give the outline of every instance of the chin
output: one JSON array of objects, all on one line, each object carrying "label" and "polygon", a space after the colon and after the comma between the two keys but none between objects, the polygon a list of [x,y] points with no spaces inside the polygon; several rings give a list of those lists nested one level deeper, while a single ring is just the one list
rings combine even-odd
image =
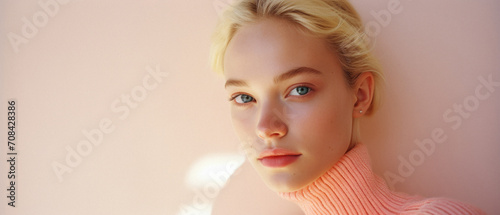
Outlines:
[{"label": "chin", "polygon": [[309,184],[306,182],[298,180],[299,179],[295,173],[280,173],[278,174],[269,175],[263,176],[261,174],[261,177],[269,189],[270,189],[276,192],[291,192],[299,190],[307,186]]}]

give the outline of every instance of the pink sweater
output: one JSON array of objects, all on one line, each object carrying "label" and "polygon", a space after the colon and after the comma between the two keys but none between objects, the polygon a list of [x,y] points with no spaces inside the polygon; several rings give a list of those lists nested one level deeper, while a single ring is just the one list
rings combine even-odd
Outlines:
[{"label": "pink sweater", "polygon": [[297,191],[282,193],[278,193],[284,198],[298,204],[307,215],[342,214],[455,214],[486,214],[473,206],[456,201],[444,198],[431,198],[425,199],[421,197],[404,194],[391,191],[382,179],[376,175],[371,170],[368,151],[364,145],[359,144],[341,158],[335,166],[311,184]]}]

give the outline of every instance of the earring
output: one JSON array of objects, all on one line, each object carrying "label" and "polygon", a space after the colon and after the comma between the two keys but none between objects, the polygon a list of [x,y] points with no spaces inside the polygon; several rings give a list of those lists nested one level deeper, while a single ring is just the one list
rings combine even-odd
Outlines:
[{"label": "earring", "polygon": [[359,113],[362,113],[364,111],[360,110]]}]

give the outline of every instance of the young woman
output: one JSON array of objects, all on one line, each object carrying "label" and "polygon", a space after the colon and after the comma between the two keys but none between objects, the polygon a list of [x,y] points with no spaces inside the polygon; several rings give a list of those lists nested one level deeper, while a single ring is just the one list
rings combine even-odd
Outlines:
[{"label": "young woman", "polygon": [[370,53],[360,17],[347,0],[244,0],[238,2],[225,13],[215,34],[211,53],[214,70],[221,72],[226,80],[225,87],[229,94],[234,127],[246,150],[248,159],[267,185],[284,198],[295,202],[308,214],[482,214],[480,210],[460,202],[442,198],[424,198],[393,192],[386,185],[383,180],[372,172],[366,147],[361,143],[358,125],[359,118],[373,113],[377,108],[383,74],[377,62]]}]

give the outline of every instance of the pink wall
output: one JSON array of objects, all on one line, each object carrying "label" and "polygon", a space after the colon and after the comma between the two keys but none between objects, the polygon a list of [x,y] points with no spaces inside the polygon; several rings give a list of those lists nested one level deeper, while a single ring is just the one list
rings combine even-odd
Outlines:
[{"label": "pink wall", "polygon": [[[233,171],[225,164],[240,165],[236,138],[232,131],[222,79],[210,71],[208,60],[209,40],[219,12],[230,0],[188,1],[83,1],[83,0],[0,1],[0,48],[0,97],[2,104],[0,139],[7,140],[7,101],[14,98],[17,102],[16,151],[16,209],[9,207],[5,196],[0,207],[0,214],[180,214],[184,211],[207,211],[215,200],[214,214],[301,214],[295,206],[283,201],[265,187],[246,162],[223,189],[221,180],[210,181],[209,173],[203,169],[211,164],[222,180]],[[500,3],[494,0],[468,1],[420,1],[400,0],[399,12],[391,14],[390,20],[379,20],[373,15],[389,11],[387,4],[398,0],[351,1],[373,28],[374,51],[383,63],[387,77],[385,97],[381,110],[374,116],[363,121],[362,139],[370,149],[375,171],[381,175],[392,173],[403,179],[394,185],[395,189],[414,194],[451,197],[474,204],[490,213],[500,210],[497,201],[500,197],[499,143],[500,115],[500,86],[482,88],[476,93],[482,79],[500,81],[500,30],[498,26]],[[9,164],[2,161],[0,185],[6,189]],[[425,155],[415,141],[432,141],[434,150]],[[401,159],[409,161],[413,171],[400,172]],[[64,165],[72,171],[58,174],[53,169],[54,164]],[[6,159],[7,142],[2,141],[0,157]],[[455,112],[456,105],[462,105],[463,113]]]}]

